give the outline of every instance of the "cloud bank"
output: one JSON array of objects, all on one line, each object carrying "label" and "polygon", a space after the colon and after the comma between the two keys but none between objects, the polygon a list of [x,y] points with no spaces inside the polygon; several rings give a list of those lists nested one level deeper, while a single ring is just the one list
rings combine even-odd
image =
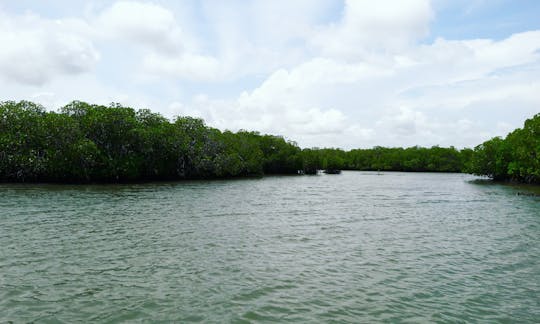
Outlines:
[{"label": "cloud bank", "polygon": [[335,1],[241,1],[224,3],[211,1],[177,3],[122,1],[81,11],[81,15],[73,17],[49,18],[31,10],[16,14],[0,8],[0,40],[5,45],[0,53],[0,92],[2,99],[35,99],[50,105],[80,99],[98,102],[116,101],[140,107],[149,106],[169,117],[186,114],[202,117],[212,126],[234,130],[245,129],[284,135],[304,146],[362,147],[383,146],[438,145],[473,146],[492,136],[503,135],[537,112],[540,106],[540,30],[526,30],[498,38],[447,39],[439,35],[431,35],[431,27],[439,18],[434,4],[427,0],[387,1],[346,1],[338,8]]}]

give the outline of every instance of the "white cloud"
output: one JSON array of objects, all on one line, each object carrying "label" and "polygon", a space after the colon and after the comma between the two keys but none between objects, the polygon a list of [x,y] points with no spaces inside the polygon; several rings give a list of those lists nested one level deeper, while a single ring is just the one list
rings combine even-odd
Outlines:
[{"label": "white cloud", "polygon": [[155,4],[131,1],[119,1],[99,14],[95,23],[95,27],[102,37],[118,40],[118,39],[130,41],[146,46],[155,51],[170,53],[178,53],[182,48],[182,34],[181,29],[174,16],[173,12],[161,6]]},{"label": "white cloud", "polygon": [[162,111],[168,118],[180,113],[204,118],[210,125],[223,129],[246,129],[284,135],[304,146],[339,146],[348,148],[375,146],[442,145],[473,146],[489,137],[504,134],[538,111],[540,103],[540,31],[528,31],[514,34],[500,40],[488,39],[449,40],[439,37],[427,44],[425,40],[435,16],[431,2],[426,0],[380,1],[349,0],[344,2],[342,16],[335,12],[331,22],[326,12],[337,5],[334,0],[264,1],[252,0],[227,2],[205,1],[192,3],[120,1],[87,12],[85,18],[53,20],[30,14],[18,15],[0,14],[0,40],[5,45],[0,54],[0,95],[27,99],[34,93],[37,100],[56,105],[74,99],[104,103],[115,101]]},{"label": "white cloud", "polygon": [[[246,128],[286,135],[304,145],[344,146],[349,147],[380,145],[394,146],[421,145],[472,146],[508,128],[493,125],[509,125],[503,121],[513,115],[517,124],[533,113],[540,103],[540,79],[531,64],[540,66],[538,55],[540,44],[537,40],[539,32],[525,32],[500,41],[484,40],[458,41],[436,40],[433,44],[413,46],[401,51],[398,57],[387,55],[376,61],[361,61],[352,63],[336,58],[315,58],[290,69],[281,69],[273,73],[255,90],[241,94],[236,101],[215,103],[206,98],[203,105],[195,105],[190,109],[207,111],[202,115],[211,124],[218,127],[235,129]],[[511,111],[512,103],[520,107],[519,112]],[[315,133],[319,142],[313,139]]]},{"label": "white cloud", "polygon": [[96,31],[100,37],[112,43],[119,42],[122,47],[126,42],[137,46],[134,50],[140,50],[141,63],[136,72],[151,78],[158,78],[163,77],[193,81],[210,81],[220,79],[223,74],[223,68],[219,61],[211,55],[201,54],[196,43],[191,36],[182,32],[181,22],[177,21],[175,14],[170,10],[160,5],[152,3],[131,1],[119,1],[99,13],[94,24]]},{"label": "white cloud", "polygon": [[405,0],[401,1],[383,0],[376,1],[364,0],[346,0],[342,20],[335,24],[321,29],[319,33],[315,34],[312,40],[313,44],[321,50],[324,55],[344,58],[350,60],[356,60],[373,52],[379,53],[398,51],[420,39],[428,35],[430,22],[434,16],[429,0]]},{"label": "white cloud", "polygon": [[93,68],[99,59],[99,55],[92,42],[85,37],[88,27],[83,21],[75,19],[55,20],[47,20],[31,14],[27,14],[20,16],[10,16],[0,12],[0,42],[2,46],[0,53],[0,72],[4,80],[37,86],[42,85],[57,75],[74,75],[89,71]]},{"label": "white cloud", "polygon": [[143,62],[144,71],[152,75],[161,76],[167,76],[172,78],[179,77],[189,80],[201,81],[217,80],[220,75],[220,65],[218,60],[210,56],[187,54],[183,54],[175,56],[165,56],[153,53],[144,57]]}]

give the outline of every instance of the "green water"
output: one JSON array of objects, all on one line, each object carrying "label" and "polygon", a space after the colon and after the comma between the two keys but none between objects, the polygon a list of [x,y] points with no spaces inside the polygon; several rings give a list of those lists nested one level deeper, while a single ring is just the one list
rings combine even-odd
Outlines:
[{"label": "green water", "polygon": [[527,188],[488,184],[468,175],[454,174],[344,172],[340,175],[299,176],[225,181],[116,185],[69,186],[59,185],[0,185],[0,321],[29,322],[171,322],[352,322],[539,322],[540,315],[540,197],[520,194],[534,192]]}]

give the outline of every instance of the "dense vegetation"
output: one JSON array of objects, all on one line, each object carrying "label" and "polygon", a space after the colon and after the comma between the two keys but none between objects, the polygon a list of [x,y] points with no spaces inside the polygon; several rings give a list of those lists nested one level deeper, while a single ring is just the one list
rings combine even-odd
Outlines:
[{"label": "dense vegetation", "polygon": [[467,171],[479,175],[485,175],[496,180],[511,181],[540,184],[540,114],[536,114],[533,118],[526,120],[523,128],[519,128],[510,133],[503,139],[498,136],[479,145],[475,148],[474,153],[468,166]]},{"label": "dense vegetation", "polygon": [[448,148],[443,148],[436,146],[430,148],[416,147],[406,148],[395,148],[375,147],[371,149],[356,149],[349,151],[344,151],[340,149],[304,149],[302,152],[302,158],[304,162],[304,169],[331,169],[354,170],[387,171],[437,172],[461,172],[466,164],[473,151],[469,149],[463,150],[458,150],[452,147]]},{"label": "dense vegetation", "polygon": [[[270,174],[316,173],[318,169],[355,170],[459,172],[470,171],[502,179],[510,178],[531,182],[538,181],[538,153],[532,165],[527,147],[534,140],[538,151],[538,118],[528,126],[509,135],[506,140],[494,139],[485,143],[473,150],[435,147],[386,148],[358,149],[347,151],[339,149],[300,149],[296,144],[279,136],[263,135],[256,132],[240,131],[235,133],[207,127],[202,120],[189,117],[178,117],[172,122],[160,115],[146,109],[136,110],[116,104],[101,106],[75,101],[63,107],[57,112],[48,112],[41,106],[28,101],[14,102],[0,102],[0,181],[25,182],[45,181],[50,182],[106,182],[216,178]],[[505,162],[496,162],[495,171],[491,171],[490,158],[500,158]],[[534,124],[537,132],[525,135]],[[509,153],[510,147],[521,148],[513,153]]]}]

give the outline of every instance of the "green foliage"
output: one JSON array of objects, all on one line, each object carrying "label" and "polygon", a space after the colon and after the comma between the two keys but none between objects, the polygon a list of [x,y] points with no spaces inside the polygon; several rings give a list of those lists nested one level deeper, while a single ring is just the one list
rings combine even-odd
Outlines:
[{"label": "green foliage", "polygon": [[211,178],[258,175],[265,173],[295,173],[301,168],[300,149],[293,143],[287,142],[283,138],[242,131],[237,133],[223,132],[206,126],[200,118],[179,117],[171,123],[168,119],[147,109],[137,110],[114,103],[107,106],[94,105],[74,100],[58,112],[46,112],[43,107],[27,101],[0,103],[0,181],[97,182],[114,182],[144,180],[162,180]]},{"label": "green foliage", "polygon": [[504,139],[497,137],[489,140],[477,146],[474,151],[468,170],[469,171],[478,175],[485,175],[496,180],[509,180],[528,183],[540,183],[540,114],[536,114],[533,118],[527,120],[522,129],[517,129],[512,132]]},{"label": "green foliage", "polygon": [[262,135],[259,140],[259,147],[263,155],[263,169],[264,173],[287,174],[293,174],[302,169],[301,149],[293,142],[287,142],[282,136]]},{"label": "green foliage", "polygon": [[348,151],[331,148],[300,149],[297,144],[281,137],[245,131],[235,133],[228,131],[223,132],[205,125],[202,119],[187,117],[178,117],[172,122],[162,116],[147,109],[137,110],[114,103],[104,107],[74,100],[57,112],[48,112],[41,106],[27,101],[15,102],[0,102],[0,181],[105,182],[215,178],[269,174],[316,174],[318,170],[353,170],[467,172],[486,175],[496,179],[539,183],[540,176],[540,114],[526,121],[523,129],[517,129],[504,139],[494,138],[478,146],[474,150],[434,147],[385,148],[359,149]]},{"label": "green foliage", "polygon": [[301,154],[303,163],[302,167],[303,173],[308,174],[317,174],[318,169],[321,169],[322,167],[320,150],[316,149],[304,149]]},{"label": "green foliage", "polygon": [[0,105],[0,171],[7,177],[24,181],[34,181],[40,178],[44,174],[47,161],[45,153],[45,144],[44,139],[47,133],[44,123],[44,118],[47,114],[42,107],[33,103],[25,101],[17,102],[5,102]]},{"label": "green foliage", "polygon": [[375,147],[372,149],[357,149],[346,152],[342,160],[345,169],[361,170],[384,171],[426,172],[461,172],[465,163],[469,160],[464,158],[461,152],[452,147],[448,148],[443,148],[436,146],[429,148],[424,148],[416,146],[407,148],[393,148]]}]

